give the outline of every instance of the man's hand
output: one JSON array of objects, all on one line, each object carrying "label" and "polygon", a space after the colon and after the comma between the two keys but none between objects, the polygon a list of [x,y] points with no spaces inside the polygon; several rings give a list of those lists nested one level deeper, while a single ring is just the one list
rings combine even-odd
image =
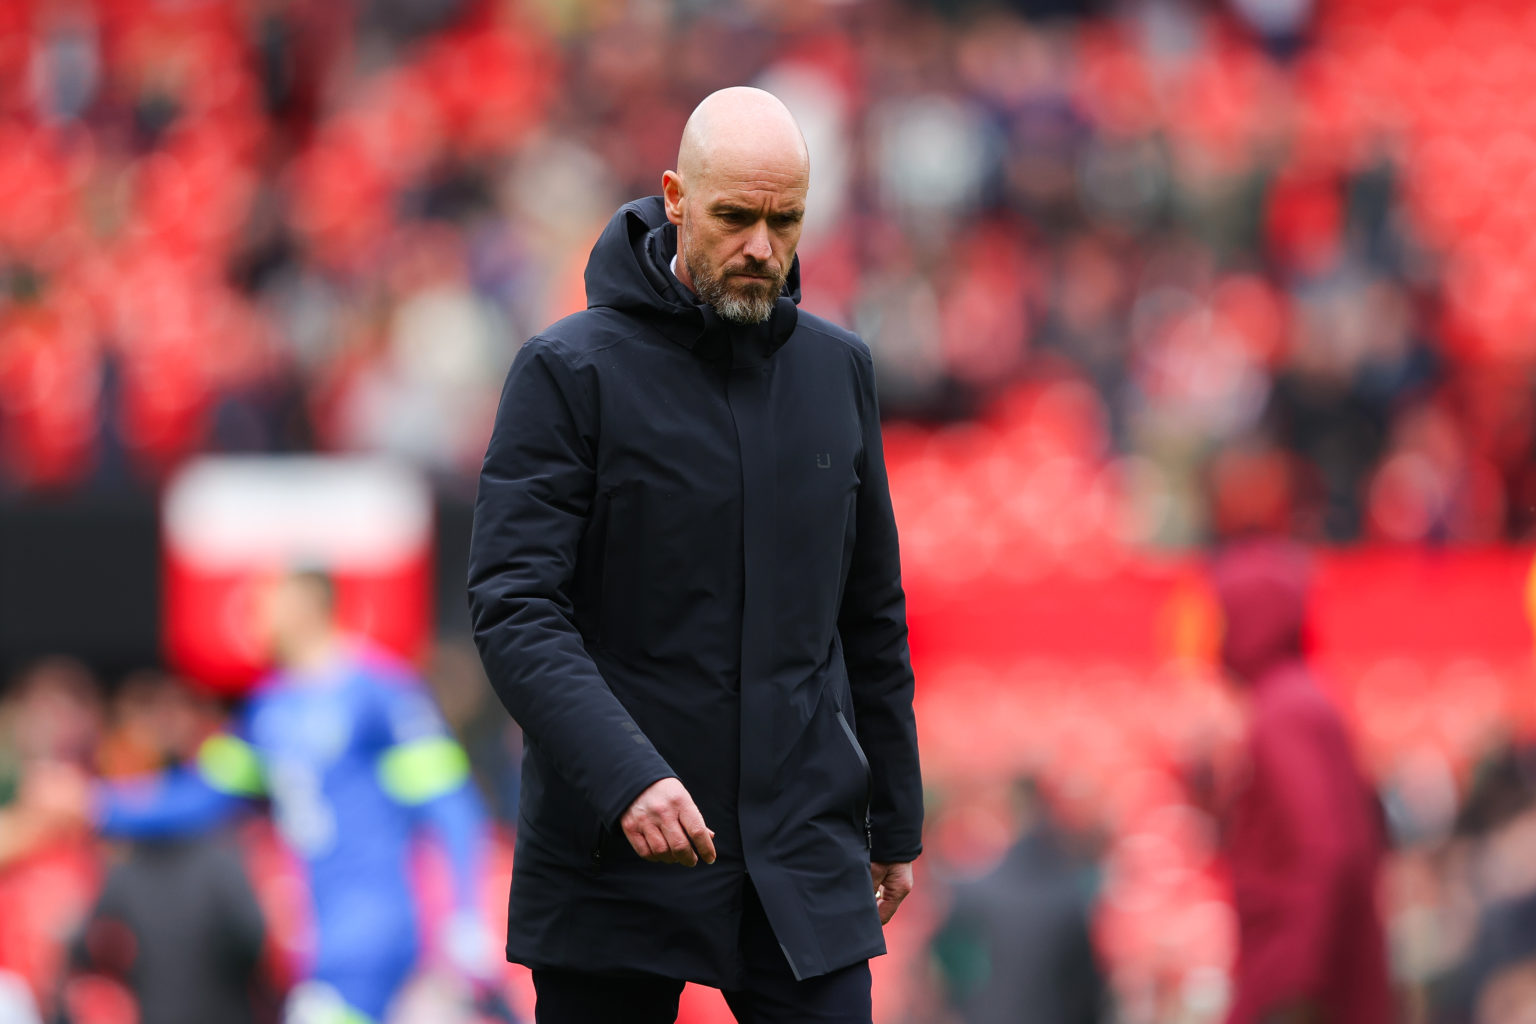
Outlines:
[{"label": "man's hand", "polygon": [[871,876],[877,901],[877,908],[882,926],[891,920],[903,899],[910,893],[913,885],[913,872],[911,863],[888,863],[872,862],[870,866]]},{"label": "man's hand", "polygon": [[707,864],[715,863],[716,853],[712,840],[714,833],[706,825],[699,810],[679,779],[667,778],[652,784],[637,797],[620,819],[621,828],[637,854],[647,861],[695,866],[701,860]]},{"label": "man's hand", "polygon": [[28,767],[22,778],[16,806],[36,818],[41,825],[52,831],[83,828],[89,824],[91,800],[90,779],[80,768],[63,762],[38,762]]},{"label": "man's hand", "polygon": [[90,784],[87,776],[77,768],[62,764],[36,762],[25,769],[16,801],[0,810],[0,867],[30,855],[43,845],[88,827],[90,808]]}]

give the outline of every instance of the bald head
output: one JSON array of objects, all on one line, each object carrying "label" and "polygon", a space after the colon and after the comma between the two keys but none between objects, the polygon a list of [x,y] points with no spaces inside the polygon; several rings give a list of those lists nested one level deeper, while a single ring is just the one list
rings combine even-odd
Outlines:
[{"label": "bald head", "polygon": [[773,95],[763,90],[749,87],[732,87],[712,93],[699,104],[685,125],[679,149],[677,170],[685,180],[696,175],[730,170],[735,167],[772,169],[809,178],[809,158],[803,134],[787,107]]},{"label": "bald head", "polygon": [[756,88],[736,87],[712,93],[695,110],[687,122],[680,145],[677,168],[663,175],[663,196],[669,220],[678,227],[678,277],[726,320],[749,325],[769,318],[792,265],[801,230],[809,181],[809,157],[803,136],[791,113],[775,96]]}]

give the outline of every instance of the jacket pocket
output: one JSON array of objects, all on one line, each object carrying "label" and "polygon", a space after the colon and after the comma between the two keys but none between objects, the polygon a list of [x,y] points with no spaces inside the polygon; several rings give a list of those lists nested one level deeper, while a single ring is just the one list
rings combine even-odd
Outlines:
[{"label": "jacket pocket", "polygon": [[842,710],[836,710],[836,718],[863,771],[865,783],[863,803],[863,826],[866,849],[872,846],[872,831],[869,807],[870,796],[872,791],[872,770],[865,754],[852,728]]}]

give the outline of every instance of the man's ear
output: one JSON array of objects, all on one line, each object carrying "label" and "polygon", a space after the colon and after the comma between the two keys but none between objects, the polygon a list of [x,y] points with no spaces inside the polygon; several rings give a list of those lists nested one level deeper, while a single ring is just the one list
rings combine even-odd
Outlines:
[{"label": "man's ear", "polygon": [[683,184],[681,177],[676,171],[668,170],[663,174],[663,196],[666,213],[669,221],[675,225],[680,225],[682,220]]}]

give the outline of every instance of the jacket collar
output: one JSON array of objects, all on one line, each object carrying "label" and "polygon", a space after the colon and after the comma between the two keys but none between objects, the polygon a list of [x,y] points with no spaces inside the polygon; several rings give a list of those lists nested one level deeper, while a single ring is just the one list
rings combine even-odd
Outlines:
[{"label": "jacket collar", "polygon": [[667,219],[661,197],[653,196],[627,204],[614,216],[593,250],[586,272],[589,307],[610,307],[634,315],[663,336],[710,362],[738,368],[762,366],[787,342],[797,326],[800,291],[800,264],[797,256],[769,320],[757,325],[739,325],[723,320],[712,308],[683,287],[670,270],[670,262],[677,250],[677,230]]},{"label": "jacket collar", "polygon": [[656,325],[668,337],[710,362],[728,363],[734,368],[762,365],[789,339],[798,321],[798,310],[794,296],[798,296],[798,256],[792,266],[793,283],[786,281],[785,291],[778,298],[768,320],[756,325],[735,324],[720,317],[714,308],[683,286],[671,269],[671,263],[677,252],[677,227],[669,222],[649,231],[645,246],[648,279],[656,283],[657,290],[668,297],[681,312]]}]

